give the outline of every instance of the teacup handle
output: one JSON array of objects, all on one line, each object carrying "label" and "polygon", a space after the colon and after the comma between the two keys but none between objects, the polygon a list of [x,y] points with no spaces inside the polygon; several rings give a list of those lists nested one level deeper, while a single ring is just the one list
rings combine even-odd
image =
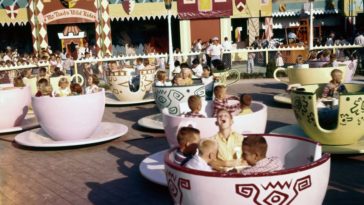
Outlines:
[{"label": "teacup handle", "polygon": [[275,70],[273,74],[274,79],[279,82],[283,82],[284,83],[289,84],[289,81],[281,80],[281,79],[277,77],[277,73],[279,72],[283,72],[287,73],[286,68],[280,67],[279,67],[276,69]]},{"label": "teacup handle", "polygon": [[[235,69],[230,69],[232,70],[229,70],[227,75],[226,78],[226,86],[232,85],[233,84],[239,81],[240,79],[240,73],[239,71]],[[227,78],[227,77],[233,75],[231,74],[236,74],[236,78],[235,79],[228,83]]]},{"label": "teacup handle", "polygon": [[[71,76],[71,81],[70,79],[71,83],[76,77],[76,82],[80,84],[82,86],[84,83],[84,79],[82,75],[78,74],[75,74]],[[78,81],[80,78],[81,82],[79,83]]]}]

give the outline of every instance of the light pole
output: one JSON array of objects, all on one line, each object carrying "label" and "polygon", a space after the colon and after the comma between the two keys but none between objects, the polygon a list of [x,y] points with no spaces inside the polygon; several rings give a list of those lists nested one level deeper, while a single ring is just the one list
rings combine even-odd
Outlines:
[{"label": "light pole", "polygon": [[309,41],[309,50],[312,50],[313,48],[313,42],[314,34],[313,31],[314,33],[313,29],[314,31],[313,20],[314,17],[313,12],[313,7],[314,3],[313,5],[314,0],[309,0],[310,4],[310,31],[309,36],[310,34]]},{"label": "light pole", "polygon": [[171,16],[172,0],[164,0],[165,6],[166,10],[167,8],[168,18],[168,32],[169,50],[169,79],[173,78],[172,77],[172,73],[174,69],[174,65],[173,48],[172,36],[171,21]]}]

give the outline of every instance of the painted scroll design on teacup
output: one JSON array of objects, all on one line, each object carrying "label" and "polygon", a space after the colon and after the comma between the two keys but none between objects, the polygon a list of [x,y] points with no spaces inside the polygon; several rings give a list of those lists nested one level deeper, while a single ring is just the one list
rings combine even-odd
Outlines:
[{"label": "painted scroll design on teacup", "polygon": [[[296,96],[293,101],[294,113],[297,119],[300,119],[306,115],[308,111],[307,109],[308,105],[308,102],[305,96]],[[309,98],[311,98],[310,96]]]},{"label": "painted scroll design on teacup", "polygon": [[312,186],[311,178],[310,174],[306,176],[298,179],[293,181],[293,180],[288,181],[280,182],[279,181],[274,183],[270,182],[266,185],[261,184],[260,186],[255,184],[235,184],[235,190],[237,194],[245,198],[251,198],[255,204],[267,204],[271,205],[272,204],[287,205],[292,203],[296,199],[300,192],[304,191]]},{"label": "painted scroll design on teacup", "polygon": [[[118,95],[123,93],[122,90],[114,88],[113,89],[113,85],[114,83],[112,82],[117,82],[117,80],[118,82],[117,77],[113,76],[110,76],[109,79],[109,84],[112,89],[113,94]],[[127,81],[122,82],[117,84],[118,86],[125,87],[129,88],[129,82]]]},{"label": "painted scroll design on teacup", "polygon": [[200,96],[201,97],[205,97],[206,95],[206,91],[204,86],[201,87],[194,92],[194,95]]},{"label": "painted scroll design on teacup", "polygon": [[141,71],[141,86],[140,84],[141,89],[143,92],[148,91],[150,91],[154,81],[154,74],[155,70],[151,70],[151,69],[149,70]]},{"label": "painted scroll design on teacup", "polygon": [[[182,188],[187,190],[191,190],[190,180],[182,178],[178,178],[176,175],[169,171],[166,172],[167,180],[167,184],[169,188],[169,190],[175,202],[175,204],[183,204],[183,195]],[[176,202],[178,201],[179,203]]]},{"label": "painted scroll design on teacup", "polygon": [[[172,103],[172,107],[169,107],[169,113],[172,114],[179,114],[179,110],[178,105],[182,100],[185,96],[182,92],[173,89],[172,91],[171,89],[168,95],[168,98],[171,102]],[[187,93],[189,93],[189,89],[187,89]]]},{"label": "painted scroll design on teacup", "polygon": [[340,113],[339,118],[340,125],[345,126],[351,123],[357,123],[357,125],[361,126],[364,122],[364,101],[362,97],[358,97],[353,100],[354,99],[352,98],[354,97],[348,97],[347,96],[346,101],[349,101],[354,100],[353,101],[353,104],[350,109],[349,108],[350,113]]}]

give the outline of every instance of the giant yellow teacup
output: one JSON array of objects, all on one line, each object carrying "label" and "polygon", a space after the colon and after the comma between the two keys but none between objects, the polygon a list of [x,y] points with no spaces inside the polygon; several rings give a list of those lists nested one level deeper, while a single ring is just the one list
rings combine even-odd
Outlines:
[{"label": "giant yellow teacup", "polygon": [[317,101],[317,96],[320,96],[325,83],[320,85],[311,85],[301,86],[306,90],[302,91],[292,91],[292,107],[299,124],[307,135],[311,138],[323,144],[330,145],[344,145],[356,143],[361,138],[364,136],[364,84],[344,84],[348,92],[339,96],[338,113],[338,119],[336,128],[330,130],[322,128],[319,122],[318,109],[316,105]]},{"label": "giant yellow teacup", "polygon": [[[299,84],[304,85],[313,84],[326,83],[330,81],[331,79],[331,71],[336,68],[331,67],[319,68],[294,68],[288,67],[290,68],[277,68],[274,72],[273,77],[274,75],[275,80],[291,85],[292,84]],[[288,81],[283,79],[280,79],[277,75],[278,72],[284,72],[286,73],[288,77]],[[343,73],[343,79],[346,79],[346,65],[341,65],[336,69],[340,69]]]}]

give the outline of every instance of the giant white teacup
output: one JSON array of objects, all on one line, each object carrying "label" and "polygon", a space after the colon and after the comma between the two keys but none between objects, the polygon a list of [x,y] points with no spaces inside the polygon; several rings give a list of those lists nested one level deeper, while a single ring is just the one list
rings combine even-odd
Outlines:
[{"label": "giant white teacup", "polygon": [[330,172],[330,154],[325,154],[321,155],[321,147],[318,143],[302,138],[288,136],[272,135],[267,134],[263,136],[267,139],[268,147],[267,157],[276,156],[285,164],[285,169],[276,172],[249,174],[245,175],[241,174],[210,172],[198,171],[174,164],[174,149],[172,149],[165,155],[165,171],[169,190],[175,204],[188,205],[219,205],[224,204],[233,205],[280,204],[284,204],[307,205],[307,204],[318,205],[322,204],[327,190]]},{"label": "giant white teacup", "polygon": [[91,136],[92,134],[100,124],[102,119],[105,107],[104,108],[105,100],[105,93],[103,89],[100,92],[85,95],[62,97],[32,97],[32,103],[34,112],[42,128],[49,136],[55,140],[72,140],[83,139]]},{"label": "giant white teacup", "polygon": [[27,113],[31,103],[31,92],[30,87],[17,88],[13,87],[7,87],[9,88],[0,89],[0,129],[6,129],[14,127],[19,126],[25,117]]}]

